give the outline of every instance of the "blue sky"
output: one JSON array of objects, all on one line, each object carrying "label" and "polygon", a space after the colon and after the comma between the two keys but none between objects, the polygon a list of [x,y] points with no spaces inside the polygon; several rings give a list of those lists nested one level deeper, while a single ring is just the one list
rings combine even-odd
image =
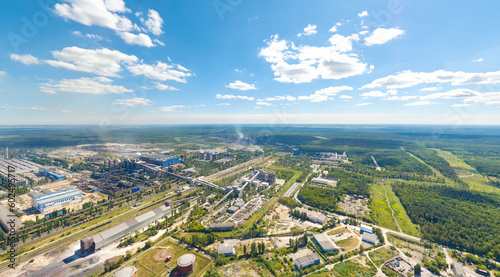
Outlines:
[{"label": "blue sky", "polygon": [[3,1],[0,17],[2,38],[0,45],[0,125],[35,124],[141,124],[228,123],[301,124],[309,123],[382,124],[498,124],[500,120],[500,27],[497,12],[500,4],[492,1],[487,3],[444,1],[256,1],[240,0],[178,1],[76,0],[58,1],[42,0],[38,1]]}]

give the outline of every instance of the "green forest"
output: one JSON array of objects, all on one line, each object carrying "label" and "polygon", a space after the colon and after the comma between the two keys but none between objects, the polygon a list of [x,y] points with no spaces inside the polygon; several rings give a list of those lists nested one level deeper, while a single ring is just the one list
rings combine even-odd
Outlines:
[{"label": "green forest", "polygon": [[412,185],[403,183],[395,183],[392,187],[413,222],[419,224],[424,238],[437,243],[500,261],[500,199],[495,196],[457,189],[447,186]]}]

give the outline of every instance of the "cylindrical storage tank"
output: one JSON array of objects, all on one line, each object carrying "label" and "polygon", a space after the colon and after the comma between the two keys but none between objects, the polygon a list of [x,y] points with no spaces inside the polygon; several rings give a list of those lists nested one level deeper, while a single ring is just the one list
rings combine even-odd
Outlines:
[{"label": "cylindrical storage tank", "polygon": [[177,261],[177,269],[180,274],[184,275],[192,272],[193,270],[194,272],[195,264],[195,255],[191,254],[183,254]]},{"label": "cylindrical storage tank", "polygon": [[121,269],[114,274],[114,277],[136,277],[137,269],[133,266],[128,266]]}]

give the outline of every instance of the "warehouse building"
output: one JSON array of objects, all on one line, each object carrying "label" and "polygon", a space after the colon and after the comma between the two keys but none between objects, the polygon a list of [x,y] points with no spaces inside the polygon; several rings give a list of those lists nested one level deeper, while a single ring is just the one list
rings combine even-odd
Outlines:
[{"label": "warehouse building", "polygon": [[0,168],[4,168],[6,172],[9,165],[15,169],[14,173],[18,174],[29,173],[35,173],[39,172],[41,165],[39,165],[28,160],[20,159],[0,159]]},{"label": "warehouse building", "polygon": [[360,228],[361,233],[368,233],[372,234],[373,232],[373,227],[363,224],[362,225],[361,223]]},{"label": "warehouse building", "polygon": [[319,184],[326,185],[334,187],[337,185],[338,180],[334,179],[326,178],[317,177],[310,180],[314,183]]},{"label": "warehouse building", "polygon": [[234,229],[234,223],[213,223],[215,224],[210,224],[208,227],[213,231],[230,231]]},{"label": "warehouse building", "polygon": [[377,242],[377,236],[375,234],[365,233],[362,236],[362,241],[375,245]]},{"label": "warehouse building", "polygon": [[226,244],[220,244],[217,251],[219,255],[229,256],[233,256],[235,253],[234,246]]},{"label": "warehouse building", "polygon": [[11,212],[9,208],[8,208],[2,204],[0,204],[0,223],[5,233],[8,233],[11,228],[17,229],[23,225],[23,222],[16,215]]},{"label": "warehouse building", "polygon": [[46,173],[47,177],[52,178],[56,180],[61,180],[66,178],[66,175],[57,171],[51,171]]},{"label": "warehouse building", "polygon": [[55,209],[59,209],[72,204],[82,202],[83,198],[81,192],[73,188],[69,188],[63,190],[36,195],[37,194],[32,194],[33,200],[33,208],[37,209],[41,213],[49,212]]},{"label": "warehouse building", "polygon": [[335,244],[327,235],[323,234],[314,234],[313,237],[314,242],[316,242],[323,252],[334,251],[338,251],[339,249]]},{"label": "warehouse building", "polygon": [[296,259],[295,262],[295,266],[300,270],[312,265],[317,265],[321,263],[321,261],[319,257],[315,254],[309,254],[311,255],[304,256]]},{"label": "warehouse building", "polygon": [[311,211],[307,209],[299,207],[298,206],[295,210],[301,213],[306,213],[307,217],[308,220],[315,223],[322,224],[327,220],[327,216],[321,213],[317,212]]},{"label": "warehouse building", "polygon": [[156,165],[164,167],[168,167],[169,166],[180,162],[180,161],[179,157],[157,154],[152,154],[150,155],[142,155],[141,154],[140,159],[147,163]]},{"label": "warehouse building", "polygon": [[163,205],[145,213],[112,227],[93,235],[84,237],[80,242],[82,253],[91,253],[116,240],[124,237],[131,233],[148,225],[158,220],[171,214],[171,208]]}]

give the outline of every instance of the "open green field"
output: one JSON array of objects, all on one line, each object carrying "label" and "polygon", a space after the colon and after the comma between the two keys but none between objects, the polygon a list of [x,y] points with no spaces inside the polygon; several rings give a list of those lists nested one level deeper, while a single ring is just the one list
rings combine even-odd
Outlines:
[{"label": "open green field", "polygon": [[352,250],[357,247],[358,243],[359,243],[359,239],[354,237],[352,238],[339,241],[336,242],[337,245],[342,248],[343,251],[348,251]]},{"label": "open green field", "polygon": [[370,210],[371,216],[377,225],[394,230],[398,231],[397,225],[393,217],[392,218],[392,213],[390,208],[387,203],[384,188],[382,183],[375,183],[371,185],[371,197]]},{"label": "open green field", "polygon": [[438,155],[446,160],[454,169],[459,177],[469,185],[470,189],[478,191],[487,192],[494,192],[500,194],[500,188],[495,187],[488,185],[488,180],[482,175],[474,168],[458,157],[451,152],[439,149],[433,149]]},{"label": "open green field", "polygon": [[[137,269],[137,276],[151,277],[156,276],[168,276],[169,268],[164,265],[168,264],[171,269],[169,270],[175,269],[177,265],[176,262],[179,257],[185,254],[190,253],[196,256],[195,268],[194,272],[189,275],[194,277],[203,276],[208,268],[212,264],[212,260],[201,254],[194,251],[188,251],[171,238],[167,238],[140,255],[139,258],[134,258],[123,266],[127,266],[134,265]],[[167,263],[162,259],[157,261],[158,257],[157,255],[161,251],[172,257],[171,261]]]},{"label": "open green field", "polygon": [[398,254],[397,250],[391,250],[391,249],[387,247],[383,247],[369,253],[370,257],[377,267],[381,265],[386,261],[392,258],[397,256]]}]

